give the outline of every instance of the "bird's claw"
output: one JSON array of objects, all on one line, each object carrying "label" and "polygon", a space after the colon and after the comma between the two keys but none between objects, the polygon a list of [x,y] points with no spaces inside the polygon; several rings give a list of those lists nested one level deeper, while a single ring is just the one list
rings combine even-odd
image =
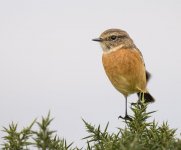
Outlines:
[{"label": "bird's claw", "polygon": [[131,106],[134,106],[138,103],[131,103]]},{"label": "bird's claw", "polygon": [[141,101],[139,101],[135,103],[133,103],[135,102],[131,103],[131,106],[141,105],[142,104]]},{"label": "bird's claw", "polygon": [[132,121],[132,119],[129,115],[125,115],[125,117],[119,116],[118,119],[120,118],[126,120]]}]

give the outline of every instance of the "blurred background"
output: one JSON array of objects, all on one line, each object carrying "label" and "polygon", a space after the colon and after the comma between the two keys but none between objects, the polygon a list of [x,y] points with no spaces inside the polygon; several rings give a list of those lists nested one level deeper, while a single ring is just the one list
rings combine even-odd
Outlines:
[{"label": "blurred background", "polygon": [[[177,0],[155,0],[151,1],[139,0],[135,1],[113,0],[112,1],[96,0],[87,1],[81,0],[72,1],[54,0],[33,0],[29,1],[19,0],[7,0],[5,1],[0,1],[0,103],[0,126],[6,126],[13,121],[18,123],[20,127],[29,125],[34,118],[41,118],[41,116],[46,116],[49,110],[54,120],[51,127],[56,130],[60,136],[65,138],[70,142],[74,141],[75,145],[82,146],[84,142],[80,139],[87,136],[82,118],[91,123],[97,125],[105,126],[108,121],[110,122],[109,130],[112,132],[117,131],[117,127],[124,127],[125,125],[122,120],[118,120],[118,116],[124,114],[125,110],[125,104],[124,97],[114,89],[107,77],[102,66],[102,51],[98,43],[92,42],[91,39],[97,37],[105,30],[111,28],[119,28],[127,31],[133,39],[138,48],[142,51],[147,69],[153,75],[148,85],[149,91],[155,97],[156,102],[148,107],[150,111],[157,110],[152,116],[151,120],[154,119],[160,123],[167,120],[172,128],[179,128],[178,135],[181,131],[180,107],[181,103],[180,93],[181,87],[181,28],[181,1]],[[129,104],[138,100],[135,94],[128,98]]]}]

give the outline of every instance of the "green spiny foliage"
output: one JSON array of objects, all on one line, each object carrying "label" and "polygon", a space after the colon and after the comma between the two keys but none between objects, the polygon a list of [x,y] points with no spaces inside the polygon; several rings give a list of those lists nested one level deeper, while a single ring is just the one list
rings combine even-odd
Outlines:
[{"label": "green spiny foliage", "polygon": [[146,120],[151,116],[149,115],[153,113],[156,111],[148,112],[146,111],[147,107],[147,104],[143,103],[138,103],[135,105],[133,105],[131,109],[133,113],[133,116],[130,116],[132,120],[128,120],[124,121],[126,124],[126,128],[122,129],[120,128],[118,129],[118,133],[109,134],[107,130],[108,126],[108,123],[107,125],[103,131],[102,132],[99,125],[96,129],[96,127],[84,121],[87,130],[89,134],[89,136],[85,137],[88,141],[87,149],[90,150],[144,150],[180,150],[181,148],[181,141],[175,137],[175,129],[170,129],[167,122],[164,122],[160,127],[155,121],[149,122]]},{"label": "green spiny foliage", "polygon": [[[168,122],[163,122],[160,126],[155,120],[151,121],[147,121],[155,111],[147,112],[148,105],[143,102],[132,105],[131,109],[133,113],[130,120],[122,120],[126,124],[126,128],[118,128],[117,133],[109,133],[108,130],[109,122],[102,131],[100,125],[97,127],[89,123],[84,120],[83,121],[85,125],[88,135],[88,136],[82,139],[87,141],[84,148],[72,148],[73,144],[67,144],[66,140],[61,138],[57,135],[55,130],[50,130],[50,125],[53,120],[50,116],[50,111],[46,117],[44,117],[39,121],[34,120],[28,127],[24,128],[20,131],[17,131],[18,125],[14,123],[11,123],[8,128],[4,127],[2,131],[6,134],[3,139],[2,149],[7,150],[28,150],[32,149],[49,150],[84,150],[82,149],[89,150],[181,150],[181,139],[176,138],[175,134],[176,130],[169,128]],[[39,128],[36,130],[31,129],[35,126]]]},{"label": "green spiny foliage", "polygon": [[53,120],[53,118],[50,118],[50,111],[45,119],[43,116],[41,122],[37,122],[37,124],[39,128],[39,130],[37,131],[33,131],[33,134],[36,136],[34,137],[35,145],[36,147],[43,150],[67,150],[72,144],[72,143],[68,145],[67,144],[66,140],[62,139],[62,140],[56,135],[55,134],[56,131],[52,130],[49,129],[50,124]]},{"label": "green spiny foliage", "polygon": [[[42,117],[42,120],[39,122],[35,120],[31,124],[29,127],[23,129],[22,131],[18,132],[17,129],[18,125],[14,123],[9,124],[9,128],[4,127],[3,133],[4,131],[6,134],[7,135],[3,137],[4,141],[4,142],[2,145],[2,149],[5,150],[26,150],[35,149],[32,147],[35,147],[41,150],[73,150],[71,147],[72,143],[68,145],[65,139],[61,139],[56,135],[56,131],[52,130],[49,129],[50,123],[51,123],[53,119],[51,118],[50,117],[50,111],[47,116],[46,118]],[[32,130],[32,128],[36,123],[38,126],[38,130],[36,131]]]},{"label": "green spiny foliage", "polygon": [[4,141],[5,142],[1,145],[3,146],[2,149],[7,150],[16,150],[27,149],[27,147],[33,143],[29,142],[29,138],[32,136],[32,132],[31,129],[35,122],[35,120],[34,120],[29,127],[25,128],[19,132],[17,130],[17,124],[16,124],[12,122],[9,126],[9,128],[3,127],[3,133],[4,131],[7,135],[3,137]]}]

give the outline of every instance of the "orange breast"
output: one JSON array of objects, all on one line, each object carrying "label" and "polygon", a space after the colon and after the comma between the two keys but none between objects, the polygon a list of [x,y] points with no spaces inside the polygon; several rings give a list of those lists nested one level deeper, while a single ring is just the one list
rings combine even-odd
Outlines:
[{"label": "orange breast", "polygon": [[139,52],[136,50],[124,49],[120,49],[109,53],[103,53],[102,60],[105,71],[112,84],[113,84],[116,89],[126,96],[133,93],[143,91],[141,92],[145,92],[146,90],[146,79],[145,68],[144,63],[141,57]]}]

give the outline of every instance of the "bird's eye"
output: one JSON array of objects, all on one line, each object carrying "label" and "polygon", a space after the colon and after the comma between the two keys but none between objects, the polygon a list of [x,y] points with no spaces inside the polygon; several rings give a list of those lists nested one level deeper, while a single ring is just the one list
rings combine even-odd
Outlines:
[{"label": "bird's eye", "polygon": [[109,38],[112,40],[116,40],[117,38],[117,36],[113,35]]}]

